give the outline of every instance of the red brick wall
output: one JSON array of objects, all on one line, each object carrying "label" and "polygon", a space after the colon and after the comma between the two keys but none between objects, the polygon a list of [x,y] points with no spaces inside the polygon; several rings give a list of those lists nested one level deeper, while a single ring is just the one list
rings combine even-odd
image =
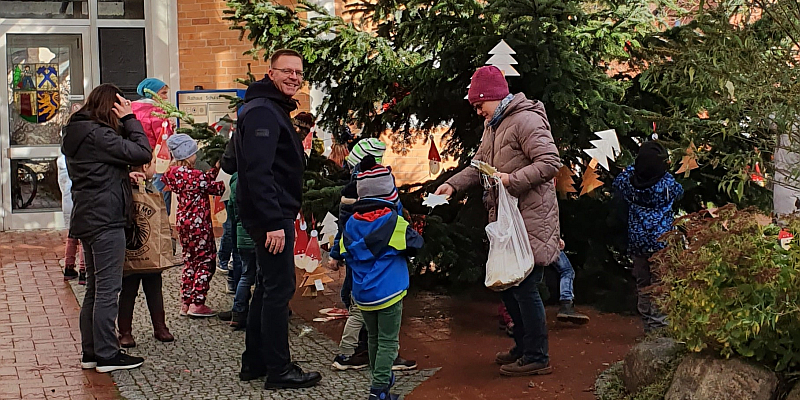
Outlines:
[{"label": "red brick wall", "polygon": [[[246,77],[247,64],[251,62],[251,70],[256,77],[263,77],[268,70],[268,62],[256,60],[242,54],[253,47],[247,39],[239,40],[239,31],[229,30],[230,23],[222,19],[227,8],[225,0],[177,0],[178,18],[178,34],[181,90],[190,90],[199,85],[206,89],[218,89],[241,88],[234,79]],[[308,110],[310,100],[307,89],[296,97],[301,103],[301,109]],[[295,4],[293,0],[278,0],[284,4]]]}]

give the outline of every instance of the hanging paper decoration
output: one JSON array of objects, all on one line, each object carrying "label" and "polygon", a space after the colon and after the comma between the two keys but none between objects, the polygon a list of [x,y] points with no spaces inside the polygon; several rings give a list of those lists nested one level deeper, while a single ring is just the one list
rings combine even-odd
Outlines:
[{"label": "hanging paper decoration", "polygon": [[313,137],[312,142],[312,150],[319,155],[323,155],[325,151],[325,145],[323,140],[316,137]]},{"label": "hanging paper decoration", "polygon": [[683,173],[685,177],[688,177],[691,170],[699,168],[696,158],[695,149],[695,145],[691,142],[686,151],[686,155],[682,159],[680,163],[680,168],[676,172],[677,175]]},{"label": "hanging paper decoration", "polygon": [[304,254],[308,243],[308,236],[305,229],[305,221],[303,220],[302,213],[299,213],[295,221],[295,243],[294,252],[295,256],[299,256]]},{"label": "hanging paper decoration", "polygon": [[781,247],[785,250],[789,250],[790,246],[790,243],[793,238],[793,234],[787,231],[782,229],[779,233],[778,237]]},{"label": "hanging paper decoration", "polygon": [[757,161],[755,167],[755,173],[750,173],[751,180],[760,186],[765,187],[766,183],[765,175],[761,172],[760,165]]},{"label": "hanging paper decoration", "polygon": [[580,195],[583,195],[589,193],[598,188],[604,186],[603,182],[598,179],[598,175],[596,171],[595,167],[590,164],[583,173],[581,186],[582,188]]},{"label": "hanging paper decoration", "polygon": [[304,257],[301,258],[299,265],[296,262],[296,266],[308,272],[314,271],[319,267],[321,259],[321,252],[318,237],[318,233],[316,230],[312,230],[310,239],[304,252]]},{"label": "hanging paper decoration", "polygon": [[310,132],[305,138],[303,141],[303,146],[306,156],[309,156],[311,152],[313,145],[313,136]]},{"label": "hanging paper decoration", "polygon": [[594,133],[601,139],[595,140],[589,142],[596,147],[590,149],[586,149],[583,151],[594,159],[607,170],[609,170],[608,160],[615,161],[617,154],[621,153],[621,149],[615,130],[611,129]]},{"label": "hanging paper decoration", "polygon": [[167,139],[173,134],[171,125],[166,119],[161,123],[161,128],[159,133],[154,151],[155,165],[155,173],[163,174],[168,170],[171,159],[167,143]]},{"label": "hanging paper decoration", "polygon": [[424,200],[422,204],[432,209],[440,205],[450,204],[446,196],[442,195],[429,194],[422,200]]},{"label": "hanging paper decoration", "polygon": [[439,173],[440,169],[441,158],[437,148],[436,149],[435,141],[433,135],[431,135],[430,140],[431,144],[428,156],[429,162],[430,174],[435,175]]},{"label": "hanging paper decoration", "polygon": [[221,201],[221,196],[210,195],[211,201],[212,215],[216,221],[220,224],[224,223],[227,219],[227,213],[226,208],[222,200]]},{"label": "hanging paper decoration", "polygon": [[232,134],[235,129],[235,122],[226,116],[221,118],[216,122],[210,126],[216,133],[216,134],[221,135],[227,138],[230,138]]},{"label": "hanging paper decoration", "polygon": [[570,167],[563,165],[559,170],[556,176],[556,189],[562,199],[565,199],[569,193],[575,193],[578,191],[574,188],[575,183],[572,177],[574,174]]},{"label": "hanging paper decoration", "polygon": [[513,76],[520,76],[520,74],[511,66],[519,63],[511,56],[516,53],[503,39],[488,53],[493,56],[485,64],[495,66],[503,72],[506,77]]},{"label": "hanging paper decoration", "polygon": [[[511,65],[516,65],[519,63],[511,56],[517,53],[502,39],[488,54],[491,56],[485,65],[491,65],[496,67],[503,73],[505,77],[513,77],[520,76],[519,72]],[[468,95],[463,98],[468,100]],[[469,89],[471,84],[466,87]]]},{"label": "hanging paper decoration", "polygon": [[321,235],[321,239],[320,239],[322,243],[327,243],[332,246],[336,235],[338,232],[338,219],[331,214],[332,213],[327,213],[322,223]]}]

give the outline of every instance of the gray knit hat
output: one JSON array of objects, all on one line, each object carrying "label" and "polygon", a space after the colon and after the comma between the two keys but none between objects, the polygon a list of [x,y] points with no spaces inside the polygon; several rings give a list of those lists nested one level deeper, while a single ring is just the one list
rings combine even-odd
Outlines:
[{"label": "gray knit hat", "polygon": [[[358,197],[361,199],[368,198],[375,198],[382,199],[396,203],[400,200],[393,176],[390,169],[379,164],[368,165],[366,170],[357,174],[356,181]],[[371,156],[365,159],[372,159]]]},{"label": "gray knit hat", "polygon": [[173,134],[167,141],[168,148],[170,153],[175,160],[184,160],[189,158],[198,152],[198,147],[196,141],[187,134]]}]

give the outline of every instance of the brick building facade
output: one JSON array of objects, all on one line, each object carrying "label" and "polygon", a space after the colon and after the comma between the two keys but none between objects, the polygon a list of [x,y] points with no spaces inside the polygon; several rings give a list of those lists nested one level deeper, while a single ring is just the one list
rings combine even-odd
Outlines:
[{"label": "brick building facade", "polygon": [[[258,77],[265,75],[268,69],[268,62],[242,54],[251,49],[253,45],[245,38],[239,39],[240,31],[230,29],[230,22],[223,20],[224,15],[223,11],[228,9],[225,0],[177,0],[178,20],[178,40],[180,67],[180,90],[190,90],[197,86],[201,86],[205,89],[227,89],[240,87],[233,79],[246,77],[247,65],[250,64],[252,73]],[[300,102],[300,108],[307,111],[310,107],[310,98],[307,87],[297,98]],[[296,3],[290,0],[278,0],[279,4],[290,5]]]}]

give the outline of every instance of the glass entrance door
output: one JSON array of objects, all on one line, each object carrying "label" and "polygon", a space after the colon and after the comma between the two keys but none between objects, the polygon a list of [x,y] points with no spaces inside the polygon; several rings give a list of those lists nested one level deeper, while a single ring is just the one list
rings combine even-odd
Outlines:
[{"label": "glass entrance door", "polygon": [[3,35],[7,89],[3,95],[7,108],[2,112],[3,140],[2,165],[2,177],[3,229],[63,228],[62,200],[57,159],[60,155],[61,132],[71,113],[81,106],[90,83],[86,75],[85,61],[88,53],[86,42],[87,34],[81,27],[66,27],[60,29],[75,31],[55,34],[49,33],[29,33],[31,27],[27,27],[25,32],[7,32]]}]

